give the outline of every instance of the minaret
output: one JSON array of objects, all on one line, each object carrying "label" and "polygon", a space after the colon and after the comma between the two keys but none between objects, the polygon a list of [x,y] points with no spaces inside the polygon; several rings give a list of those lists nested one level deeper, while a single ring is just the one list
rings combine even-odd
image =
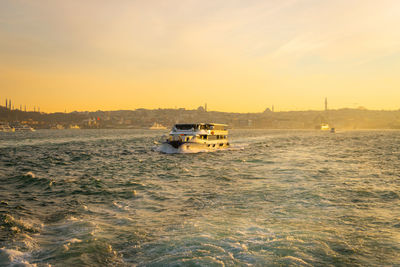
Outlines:
[{"label": "minaret", "polygon": [[8,105],[8,101],[6,97],[5,106],[7,110]]},{"label": "minaret", "polygon": [[207,113],[207,103],[205,103],[205,108],[204,108]]},{"label": "minaret", "polygon": [[11,99],[9,99],[9,102],[8,107],[11,111]]},{"label": "minaret", "polygon": [[328,109],[328,106],[327,97],[325,99],[325,111],[329,110]]}]

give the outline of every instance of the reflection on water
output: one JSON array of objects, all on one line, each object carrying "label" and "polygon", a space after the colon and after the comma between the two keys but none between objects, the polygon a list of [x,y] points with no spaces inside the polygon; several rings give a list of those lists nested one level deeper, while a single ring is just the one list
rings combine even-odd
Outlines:
[{"label": "reflection on water", "polygon": [[165,155],[152,150],[154,143],[164,132],[139,130],[103,130],[67,131],[41,131],[25,133],[0,133],[0,265],[24,264],[51,265],[148,265],[152,266],[200,265],[204,266],[241,265],[400,265],[400,131],[358,131],[333,134],[315,131],[273,131],[241,130],[231,131],[231,144],[242,149],[209,153]]}]

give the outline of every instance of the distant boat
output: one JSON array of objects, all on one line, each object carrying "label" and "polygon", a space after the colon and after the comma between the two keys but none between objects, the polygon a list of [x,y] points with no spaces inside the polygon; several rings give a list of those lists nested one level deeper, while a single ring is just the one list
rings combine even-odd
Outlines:
[{"label": "distant boat", "polygon": [[9,124],[4,122],[0,122],[0,132],[14,132],[15,130],[14,128],[10,127],[10,125]]},{"label": "distant boat", "polygon": [[321,124],[320,126],[320,130],[325,131],[329,131],[330,129],[329,125],[327,124]]},{"label": "distant boat", "polygon": [[49,129],[57,130],[61,130],[65,129],[63,125],[57,124],[58,125],[54,125]]},{"label": "distant boat", "polygon": [[20,122],[17,122],[11,125],[13,126],[11,126],[14,130],[16,132],[20,132],[25,131],[23,132],[30,131],[32,132],[36,130],[28,125],[19,123]]},{"label": "distant boat", "polygon": [[160,130],[167,129],[166,127],[161,124],[155,123],[148,129],[155,130]]},{"label": "distant boat", "polygon": [[331,133],[335,133],[336,132],[335,128],[331,128],[330,131]]},{"label": "distant boat", "polygon": [[73,129],[80,129],[80,127],[79,126],[75,124],[76,125],[70,125],[70,127],[68,128]]}]

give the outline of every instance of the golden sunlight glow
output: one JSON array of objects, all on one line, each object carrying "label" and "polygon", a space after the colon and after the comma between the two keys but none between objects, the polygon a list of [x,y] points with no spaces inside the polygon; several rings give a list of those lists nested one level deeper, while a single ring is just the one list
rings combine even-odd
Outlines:
[{"label": "golden sunlight glow", "polygon": [[361,105],[373,109],[398,109],[400,96],[400,2],[396,0],[356,0],[320,1],[316,0],[248,1],[105,1],[51,1],[5,0],[0,2],[0,100],[11,98],[17,105],[40,106],[42,111],[102,110],[183,107],[191,109],[207,103],[211,110],[238,112],[260,112],[272,104],[279,110],[323,109],[323,100],[327,95],[333,108],[353,107]]}]

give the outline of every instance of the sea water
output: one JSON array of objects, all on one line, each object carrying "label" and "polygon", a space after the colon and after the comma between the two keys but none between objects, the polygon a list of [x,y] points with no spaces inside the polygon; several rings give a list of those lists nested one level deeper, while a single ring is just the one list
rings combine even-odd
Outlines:
[{"label": "sea water", "polygon": [[230,136],[231,145],[239,149],[206,153],[184,154],[163,154],[154,149],[155,144],[165,132],[144,130],[40,130],[26,133],[0,133],[0,266],[108,266],[262,266],[267,265],[288,266],[381,266],[400,265],[400,131],[353,131],[333,133],[310,131],[232,130]]}]

